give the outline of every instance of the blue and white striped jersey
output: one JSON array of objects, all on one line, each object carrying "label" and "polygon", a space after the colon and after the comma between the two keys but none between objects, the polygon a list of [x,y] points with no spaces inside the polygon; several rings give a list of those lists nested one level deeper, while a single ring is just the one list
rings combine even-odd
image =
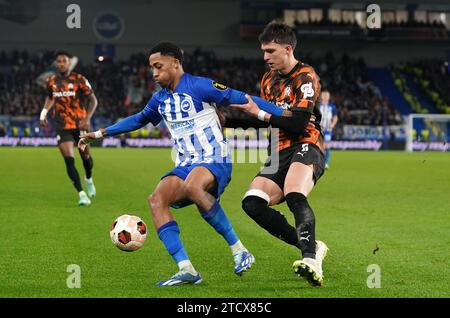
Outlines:
[{"label": "blue and white striped jersey", "polygon": [[322,115],[321,123],[320,124],[322,128],[323,131],[326,131],[332,121],[332,118],[337,115],[337,111],[336,106],[332,103],[329,102],[328,104],[322,104],[321,102],[319,108]]},{"label": "blue and white striped jersey", "polygon": [[186,166],[195,163],[218,163],[231,162],[229,147],[228,143],[222,132],[220,121],[214,107],[230,96],[232,90],[207,78],[194,76],[184,73],[173,92],[165,88],[154,94],[142,112],[155,126],[162,120],[164,120],[171,134],[177,154],[176,166]]}]

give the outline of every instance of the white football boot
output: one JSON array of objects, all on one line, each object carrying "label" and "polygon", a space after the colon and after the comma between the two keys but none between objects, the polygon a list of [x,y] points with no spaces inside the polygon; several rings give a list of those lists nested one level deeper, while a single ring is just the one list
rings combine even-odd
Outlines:
[{"label": "white football boot", "polygon": [[313,286],[322,286],[323,282],[323,278],[322,263],[323,259],[327,256],[328,248],[324,242],[320,241],[316,241],[316,258],[303,258],[302,260],[298,260],[293,263],[293,268],[295,273],[304,278]]},{"label": "white football boot", "polygon": [[91,204],[91,201],[88,196],[84,191],[80,191],[79,194],[79,200],[78,205],[81,206],[87,206]]}]

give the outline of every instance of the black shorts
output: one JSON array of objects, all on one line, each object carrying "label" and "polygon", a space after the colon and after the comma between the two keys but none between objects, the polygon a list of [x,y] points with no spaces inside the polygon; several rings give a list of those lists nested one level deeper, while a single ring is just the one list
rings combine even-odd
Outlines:
[{"label": "black shorts", "polygon": [[325,166],[325,158],[323,154],[316,145],[308,143],[301,143],[282,150],[280,152],[274,153],[268,158],[264,165],[264,168],[256,175],[267,178],[273,181],[283,190],[286,176],[291,164],[295,162],[299,162],[306,165],[313,165],[313,180],[315,184],[323,174]]},{"label": "black shorts", "polygon": [[78,129],[73,129],[69,130],[57,130],[56,132],[56,136],[58,145],[62,143],[70,141],[75,143],[75,145],[78,144],[80,134],[82,134],[86,133],[85,131],[81,131]]}]

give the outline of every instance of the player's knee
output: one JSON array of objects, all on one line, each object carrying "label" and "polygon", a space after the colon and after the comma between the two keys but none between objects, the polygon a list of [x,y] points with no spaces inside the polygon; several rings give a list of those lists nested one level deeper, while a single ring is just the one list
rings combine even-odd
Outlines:
[{"label": "player's knee", "polygon": [[193,201],[193,202],[197,202],[204,194],[205,190],[199,185],[192,182],[189,182],[184,185],[184,189],[185,193],[189,199]]},{"label": "player's knee", "polygon": [[270,197],[262,191],[257,192],[253,190],[249,190],[246,194],[243,200],[242,201],[242,208],[245,212],[248,215],[253,219],[257,219],[258,217],[259,211],[260,211],[266,207],[267,207],[270,200]]},{"label": "player's knee", "polygon": [[158,192],[153,192],[155,193],[150,194],[148,198],[148,202],[152,212],[152,215],[155,216],[159,211],[162,207],[167,206],[167,204],[164,199],[162,195]]}]

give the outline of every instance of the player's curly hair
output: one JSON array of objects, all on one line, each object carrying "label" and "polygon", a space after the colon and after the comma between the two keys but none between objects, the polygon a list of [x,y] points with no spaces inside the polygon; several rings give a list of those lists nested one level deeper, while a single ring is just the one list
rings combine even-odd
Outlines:
[{"label": "player's curly hair", "polygon": [[168,42],[161,42],[155,46],[151,49],[149,55],[151,55],[155,53],[159,53],[164,56],[171,56],[179,60],[180,64],[184,63],[183,62],[183,51],[176,45],[172,43]]},{"label": "player's curly hair", "polygon": [[258,38],[261,44],[269,43],[273,41],[279,44],[287,44],[291,46],[293,50],[295,49],[297,42],[296,36],[292,28],[285,24],[276,22],[273,22],[268,24]]},{"label": "player's curly hair", "polygon": [[55,59],[59,56],[61,55],[66,56],[70,59],[73,56],[70,53],[64,50],[60,50],[56,52],[55,55]]}]

